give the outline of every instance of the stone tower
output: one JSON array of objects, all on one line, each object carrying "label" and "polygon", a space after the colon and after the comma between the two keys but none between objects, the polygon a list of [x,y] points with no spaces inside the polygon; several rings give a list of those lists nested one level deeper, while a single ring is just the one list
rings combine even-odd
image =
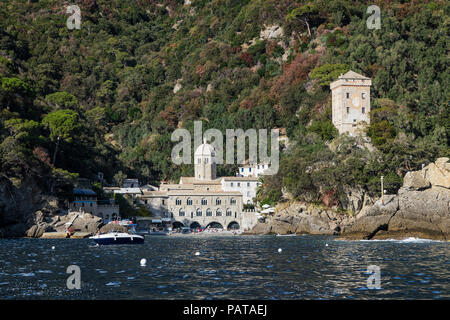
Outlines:
[{"label": "stone tower", "polygon": [[196,150],[194,154],[194,159],[195,167],[194,165],[195,173],[195,179],[202,180],[212,180],[216,178],[216,164],[215,153],[214,149],[211,145],[206,143],[206,138],[203,144],[200,145]]},{"label": "stone tower", "polygon": [[366,125],[370,124],[370,118],[369,114],[370,110],[370,93],[371,79],[349,70],[347,73],[338,77],[338,79],[330,84],[330,88],[332,92],[332,122],[338,130],[340,134],[347,132],[352,136],[362,135],[364,134],[363,130]]}]

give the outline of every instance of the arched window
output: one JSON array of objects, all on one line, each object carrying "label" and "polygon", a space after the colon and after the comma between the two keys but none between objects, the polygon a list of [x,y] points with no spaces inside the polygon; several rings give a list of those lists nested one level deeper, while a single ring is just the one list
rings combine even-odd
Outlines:
[{"label": "arched window", "polygon": [[212,216],[212,211],[208,208],[206,211],[206,216]]},{"label": "arched window", "polygon": [[192,205],[192,203],[193,203],[191,198],[188,198],[187,201],[187,205]]},{"label": "arched window", "polygon": [[217,209],[216,214],[216,216],[219,216],[217,217],[222,216],[222,213],[220,209]]},{"label": "arched window", "polygon": [[176,201],[176,205],[181,205],[182,201],[182,200],[177,198]]},{"label": "arched window", "polygon": [[226,212],[226,216],[232,216],[232,212],[230,208],[228,208]]},{"label": "arched window", "polygon": [[196,216],[202,216],[202,210],[201,209],[197,209],[196,214]]},{"label": "arched window", "polygon": [[203,198],[202,197],[201,204],[203,205],[207,205],[207,199]]},{"label": "arched window", "polygon": [[216,205],[221,205],[221,200],[222,199],[218,198],[216,200]]},{"label": "arched window", "polygon": [[180,217],[185,216],[185,211],[182,209],[179,210],[179,215]]},{"label": "arched window", "polygon": [[230,202],[232,205],[236,204],[236,199],[235,198],[231,198]]}]

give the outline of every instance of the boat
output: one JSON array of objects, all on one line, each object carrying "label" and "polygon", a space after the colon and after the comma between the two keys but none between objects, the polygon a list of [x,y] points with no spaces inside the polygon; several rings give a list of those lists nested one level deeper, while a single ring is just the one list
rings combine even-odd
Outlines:
[{"label": "boat", "polygon": [[287,237],[292,236],[296,236],[296,233],[290,234],[288,234],[282,235],[278,233],[277,235],[276,233],[276,236]]},{"label": "boat", "polygon": [[108,232],[110,233],[96,235],[88,238],[94,240],[97,244],[102,245],[125,244],[139,244],[144,243],[144,237],[140,235],[134,234],[130,234],[122,232]]}]

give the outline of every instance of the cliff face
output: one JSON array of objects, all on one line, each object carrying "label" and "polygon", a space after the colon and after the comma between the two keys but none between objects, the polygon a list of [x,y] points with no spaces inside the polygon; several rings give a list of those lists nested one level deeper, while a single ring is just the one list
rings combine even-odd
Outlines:
[{"label": "cliff face", "polygon": [[450,167],[449,158],[440,158],[420,171],[409,172],[405,175],[403,187],[399,190],[398,194],[384,197],[384,203],[379,200],[372,206],[357,216],[354,222],[343,228],[341,236],[345,239],[381,239],[394,238],[399,239],[407,237],[417,237],[441,240],[450,240]]},{"label": "cliff face", "polygon": [[245,232],[245,234],[291,234],[295,233],[300,234],[336,235],[339,234],[343,226],[348,224],[354,218],[344,213],[340,213],[335,210],[329,209],[322,209],[303,203],[295,202],[278,211],[273,217],[269,217],[264,223],[259,222],[252,230]]},{"label": "cliff face", "polygon": [[41,190],[33,178],[24,179],[19,186],[15,186],[12,181],[5,178],[0,178],[0,237],[16,237],[25,236],[31,227],[36,226],[35,229],[44,224],[46,217],[57,213],[59,209],[59,202],[57,198],[49,196],[43,194]]},{"label": "cliff face", "polygon": [[66,210],[61,209],[62,203],[55,197],[44,194],[33,178],[29,177],[21,182],[20,186],[16,187],[10,180],[3,178],[0,181],[0,237],[40,237],[45,232],[55,231],[60,232],[65,232],[66,227],[66,223],[71,223],[72,230],[91,233],[97,232],[102,225],[102,219],[87,213],[71,212],[67,214]]},{"label": "cliff face", "polygon": [[366,195],[356,190],[348,190],[349,204],[348,209],[358,214],[356,216],[340,213],[332,209],[320,209],[311,205],[295,202],[284,208],[277,208],[277,212],[273,217],[269,217],[264,223],[259,222],[252,230],[246,232],[246,234],[317,234],[340,235],[344,239],[378,239],[415,237],[445,240],[450,240],[450,165],[448,158],[440,158],[420,171],[409,172],[405,175],[403,187],[399,191],[397,195],[388,195],[384,197],[384,204],[379,200],[372,205],[372,199],[368,199]]}]

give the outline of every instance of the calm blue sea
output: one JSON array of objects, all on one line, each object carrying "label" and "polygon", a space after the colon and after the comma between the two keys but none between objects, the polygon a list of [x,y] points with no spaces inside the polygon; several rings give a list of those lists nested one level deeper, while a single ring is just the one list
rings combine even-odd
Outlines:
[{"label": "calm blue sea", "polygon": [[[0,239],[0,299],[450,299],[450,243],[445,242],[411,239],[402,241],[339,241],[332,237],[312,236],[283,237],[269,236],[218,236],[200,237],[188,236],[146,236],[146,244],[96,247],[91,240],[62,239],[58,240],[40,239]],[[68,265],[78,265],[81,271],[81,289],[68,290],[66,283],[69,276],[66,272]],[[366,286],[370,274],[366,271],[369,265],[380,266],[380,289],[370,289]],[[142,258],[148,259],[145,267],[139,266]]]}]

